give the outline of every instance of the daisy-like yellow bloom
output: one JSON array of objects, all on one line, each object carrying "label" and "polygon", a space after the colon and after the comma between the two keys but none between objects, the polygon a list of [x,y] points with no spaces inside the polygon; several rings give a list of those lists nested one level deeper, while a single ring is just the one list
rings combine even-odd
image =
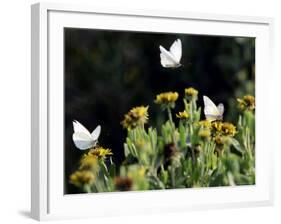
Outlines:
[{"label": "daisy-like yellow bloom", "polygon": [[102,146],[97,146],[99,147],[92,148],[88,153],[88,155],[96,156],[98,158],[105,158],[107,156],[113,155],[113,152],[112,154],[111,149],[100,147]]},{"label": "daisy-like yellow bloom", "polygon": [[219,121],[215,121],[211,123],[211,126],[213,130],[214,131],[218,133],[220,133],[222,130],[223,122]]},{"label": "daisy-like yellow bloom", "polygon": [[214,140],[217,145],[222,146],[223,145],[225,141],[224,142],[224,137],[218,135],[214,137]]},{"label": "daisy-like yellow bloom", "polygon": [[78,187],[83,187],[85,185],[89,185],[93,184],[95,180],[95,176],[91,171],[85,170],[79,170],[77,171],[76,171],[72,174],[71,174],[69,179],[70,183]]},{"label": "daisy-like yellow bloom", "polygon": [[148,106],[139,106],[131,109],[128,113],[124,115],[124,118],[121,124],[123,127],[129,130],[133,129],[138,126],[146,123],[148,119]]},{"label": "daisy-like yellow bloom", "polygon": [[241,100],[240,98],[237,99],[238,103],[238,107],[242,110],[248,110],[253,111],[255,108],[255,97],[250,95],[248,95],[244,96]]},{"label": "daisy-like yellow bloom", "polygon": [[207,120],[200,120],[202,121],[198,121],[200,122],[198,123],[200,127],[210,129],[212,126],[211,122]]},{"label": "daisy-like yellow bloom", "polygon": [[216,122],[212,122],[212,129],[215,134],[215,135],[219,135],[230,136],[232,137],[237,133],[236,128],[232,123],[227,122],[215,121]]},{"label": "daisy-like yellow bloom", "polygon": [[174,104],[178,98],[179,96],[180,95],[176,92],[163,92],[165,93],[161,93],[157,95],[155,100],[153,101],[157,104],[160,104],[165,105],[174,106]]},{"label": "daisy-like yellow bloom", "polygon": [[80,169],[83,170],[83,169],[86,170],[96,170],[98,166],[98,157],[96,155],[89,153],[85,154],[84,154],[80,161]]},{"label": "daisy-like yellow bloom", "polygon": [[198,136],[205,140],[209,139],[211,135],[211,131],[208,129],[203,129],[198,132]]},{"label": "daisy-like yellow bloom", "polygon": [[136,127],[137,125],[137,124],[129,114],[125,114],[124,117],[125,118],[121,121],[121,125],[122,125],[124,129],[126,129],[130,130]]},{"label": "daisy-like yellow bloom", "polygon": [[228,122],[225,122],[222,124],[222,128],[221,129],[224,135],[230,136],[232,137],[237,133],[236,128],[233,124]]},{"label": "daisy-like yellow bloom", "polygon": [[176,117],[183,120],[188,119],[189,115],[185,110],[181,112],[178,112],[178,114],[176,114]]},{"label": "daisy-like yellow bloom", "polygon": [[130,116],[135,119],[142,123],[145,123],[147,121],[148,117],[148,112],[147,114],[148,108],[148,106],[144,107],[146,106],[138,106],[140,107],[135,107],[130,110]]},{"label": "daisy-like yellow bloom", "polygon": [[196,88],[190,87],[189,88],[185,88],[185,96],[189,99],[197,99],[198,94],[198,90],[194,89]]}]

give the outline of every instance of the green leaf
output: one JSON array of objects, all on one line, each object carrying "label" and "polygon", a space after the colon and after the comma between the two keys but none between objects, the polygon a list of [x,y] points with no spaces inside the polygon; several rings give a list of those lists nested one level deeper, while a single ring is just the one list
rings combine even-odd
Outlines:
[{"label": "green leaf", "polygon": [[234,138],[229,137],[231,138],[229,138],[230,143],[235,149],[241,153],[243,153],[243,151],[239,142]]},{"label": "green leaf", "polygon": [[125,157],[128,157],[131,152],[130,151],[127,144],[125,142],[124,144],[124,153]]}]

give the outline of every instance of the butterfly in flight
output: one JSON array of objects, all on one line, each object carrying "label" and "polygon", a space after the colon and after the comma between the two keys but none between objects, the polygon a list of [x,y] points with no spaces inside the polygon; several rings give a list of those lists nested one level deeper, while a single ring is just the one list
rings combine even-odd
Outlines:
[{"label": "butterfly in flight", "polygon": [[182,55],[182,44],[180,39],[178,39],[174,41],[174,42],[171,46],[169,51],[167,50],[162,46],[161,45],[159,46],[160,50],[160,57],[162,66],[166,68],[177,68],[183,65],[180,62]]}]

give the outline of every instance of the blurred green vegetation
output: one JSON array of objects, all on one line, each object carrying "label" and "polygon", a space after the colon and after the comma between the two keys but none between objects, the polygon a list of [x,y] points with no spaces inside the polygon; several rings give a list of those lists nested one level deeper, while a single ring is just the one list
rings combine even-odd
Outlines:
[{"label": "blurred green vegetation", "polygon": [[[254,95],[255,89],[255,38],[192,35],[151,33],[125,32],[65,28],[64,34],[65,46],[65,159],[65,193],[76,193],[78,189],[69,184],[68,177],[77,167],[80,158],[83,152],[75,148],[72,139],[72,120],[77,119],[91,131],[100,123],[102,130],[99,140],[100,144],[106,147],[111,148],[114,154],[113,161],[118,168],[124,159],[124,151],[123,144],[126,140],[127,131],[119,124],[128,110],[137,105],[149,105],[149,123],[159,131],[166,120],[165,114],[153,102],[156,94],[168,91],[178,91],[181,97],[184,94],[182,90],[187,87],[192,86],[199,90],[201,94],[209,96],[217,104],[222,102],[225,106],[224,118],[231,122],[237,123],[238,115],[236,107],[236,98],[248,94]],[[161,66],[159,54],[159,44],[168,49],[176,38],[181,38],[183,49],[183,54],[181,62],[184,66],[177,69],[166,69]],[[197,105],[202,106],[203,102],[200,97]],[[181,107],[177,105],[175,110],[180,111]]]},{"label": "blurred green vegetation", "polygon": [[[223,186],[251,185],[255,184],[255,108],[255,97],[248,95],[237,100],[237,110],[239,114],[236,124],[220,120],[206,120],[201,117],[201,108],[197,106],[198,90],[188,88],[183,99],[179,99],[176,92],[163,93],[157,96],[155,103],[160,105],[167,120],[161,124],[161,129],[157,129],[149,124],[148,107],[141,106],[132,108],[126,115],[122,124],[127,131],[127,135],[124,145],[125,160],[119,168],[113,161],[111,149],[106,149],[99,145],[87,150],[81,158],[77,170],[69,176],[69,181],[82,192],[91,193],[121,191],[129,191],[167,189]],[[178,123],[174,122],[172,115],[176,104],[181,104],[185,111],[177,113]]]}]

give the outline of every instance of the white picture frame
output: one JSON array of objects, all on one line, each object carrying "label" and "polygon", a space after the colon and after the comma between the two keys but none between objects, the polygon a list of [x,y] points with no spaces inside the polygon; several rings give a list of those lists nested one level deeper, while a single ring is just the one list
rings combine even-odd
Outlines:
[{"label": "white picture frame", "polygon": [[[270,96],[270,89],[272,72],[273,26],[274,20],[269,18],[207,14],[198,13],[117,9],[98,9],[94,7],[44,3],[32,4],[32,147],[31,190],[32,194],[31,203],[31,211],[32,217],[38,220],[42,220],[108,216],[132,214],[162,212],[170,212],[200,209],[270,205],[273,203],[273,148],[270,133],[262,130],[270,129],[270,107],[267,100]],[[72,27],[95,28],[118,30],[151,31],[158,32],[203,34],[208,35],[243,36],[256,37],[256,98],[257,102],[256,119],[256,185],[250,186],[204,188],[138,192],[67,195],[63,195],[63,164],[62,131],[63,115],[62,111],[63,95],[63,43],[62,32],[64,27]]]}]

